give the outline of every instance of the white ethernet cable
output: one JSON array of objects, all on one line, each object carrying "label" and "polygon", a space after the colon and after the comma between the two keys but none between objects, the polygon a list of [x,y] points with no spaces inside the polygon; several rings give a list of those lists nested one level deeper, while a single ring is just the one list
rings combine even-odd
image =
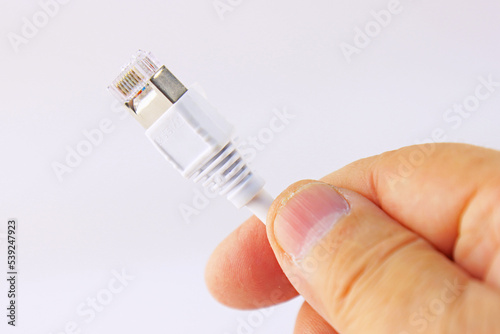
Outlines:
[{"label": "white ethernet cable", "polygon": [[164,66],[160,65],[150,52],[139,51],[132,61],[112,83],[108,88],[117,99],[128,107],[132,114],[146,130],[146,135],[162,155],[174,165],[184,177],[192,179],[207,188],[227,197],[238,208],[245,206],[264,223],[273,199],[263,188],[265,181],[250,170],[246,163],[232,142],[233,128],[195,88],[188,89]]}]

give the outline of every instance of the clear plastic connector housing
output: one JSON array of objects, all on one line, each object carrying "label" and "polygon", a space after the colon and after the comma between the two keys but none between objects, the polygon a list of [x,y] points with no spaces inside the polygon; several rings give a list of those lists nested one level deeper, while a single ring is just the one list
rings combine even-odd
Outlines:
[{"label": "clear plastic connector housing", "polygon": [[123,67],[121,74],[116,78],[108,88],[119,101],[123,103],[127,103],[131,101],[140,94],[141,94],[147,85],[150,78],[160,69],[161,65],[150,52],[139,50],[139,52],[135,55],[130,63]]}]

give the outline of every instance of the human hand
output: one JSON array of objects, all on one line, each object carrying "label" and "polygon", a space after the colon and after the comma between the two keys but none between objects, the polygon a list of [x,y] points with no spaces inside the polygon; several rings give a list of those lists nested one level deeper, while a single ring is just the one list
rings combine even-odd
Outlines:
[{"label": "human hand", "polygon": [[254,217],[249,219],[220,244],[213,254],[207,267],[206,278],[209,289],[219,301],[234,308],[247,309],[266,307],[286,301],[300,294],[306,299],[296,319],[295,333],[385,334],[442,333],[500,333],[500,152],[467,145],[453,144],[429,144],[409,147],[358,161],[317,181],[301,181],[288,188],[275,201],[268,214],[267,229]]}]

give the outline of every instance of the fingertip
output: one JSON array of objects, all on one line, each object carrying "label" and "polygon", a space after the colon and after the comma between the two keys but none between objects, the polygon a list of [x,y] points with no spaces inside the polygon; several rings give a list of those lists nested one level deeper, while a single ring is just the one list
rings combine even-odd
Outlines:
[{"label": "fingertip", "polygon": [[266,229],[269,242],[275,253],[276,257],[281,258],[286,254],[279,244],[276,239],[275,232],[275,220],[281,208],[302,188],[308,184],[313,183],[320,182],[315,180],[306,179],[294,183],[285,189],[274,201],[268,212]]},{"label": "fingertip", "polygon": [[227,306],[239,309],[254,309],[269,306],[283,302],[295,297],[297,293],[283,273],[268,242],[265,228],[261,221],[255,217],[251,217],[227,237],[215,250],[208,261],[205,273],[205,278],[208,289],[215,299]]},{"label": "fingertip", "polygon": [[249,309],[247,291],[244,287],[245,285],[251,287],[255,284],[249,284],[247,275],[248,271],[248,267],[243,264],[246,260],[250,259],[252,251],[248,246],[248,240],[251,240],[256,246],[260,244],[261,236],[261,229],[258,224],[262,224],[256,217],[252,216],[234,231],[219,244],[209,258],[205,271],[205,280],[209,291],[216,300],[227,306],[242,309]]}]

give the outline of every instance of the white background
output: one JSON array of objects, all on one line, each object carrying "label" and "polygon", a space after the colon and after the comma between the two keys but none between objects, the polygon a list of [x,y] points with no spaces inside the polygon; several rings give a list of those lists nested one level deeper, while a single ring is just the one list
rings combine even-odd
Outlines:
[{"label": "white background", "polygon": [[[223,199],[215,199],[188,224],[178,211],[181,204],[192,205],[196,187],[182,177],[158,155],[132,117],[122,117],[106,88],[137,49],[151,50],[187,85],[198,81],[223,115],[233,123],[242,139],[257,135],[270,124],[274,109],[286,109],[296,117],[252,160],[252,165],[268,182],[268,189],[275,195],[291,183],[302,178],[318,178],[354,160],[425,140],[437,129],[443,129],[448,141],[460,141],[499,149],[500,88],[455,129],[443,117],[447,109],[473,95],[480,76],[500,79],[500,2],[488,0],[466,1],[400,0],[403,11],[348,63],[340,48],[342,42],[353,44],[355,26],[362,28],[373,19],[370,12],[387,8],[389,0],[353,1],[244,0],[220,18],[212,0],[72,1],[62,6],[38,33],[15,50],[7,34],[21,34],[24,17],[30,20],[42,10],[38,1],[1,1],[0,22],[1,72],[0,155],[0,233],[4,233],[7,219],[14,216],[19,220],[20,266],[18,327],[11,332],[53,334],[64,332],[67,322],[75,322],[83,333],[238,333],[239,321],[262,320],[252,333],[291,333],[300,300],[276,308],[270,316],[232,310],[218,304],[208,295],[203,278],[205,263],[215,246],[249,215],[244,210],[238,211]],[[72,173],[63,175],[61,183],[53,169],[54,162],[64,163],[68,147],[74,148],[85,138],[82,131],[95,129],[103,119],[110,119],[114,127]],[[89,323],[77,313],[78,306],[105,290],[115,270],[124,270],[135,278]],[[0,333],[6,333],[6,281],[1,279]],[[5,268],[5,241],[0,239],[1,269]]]}]

